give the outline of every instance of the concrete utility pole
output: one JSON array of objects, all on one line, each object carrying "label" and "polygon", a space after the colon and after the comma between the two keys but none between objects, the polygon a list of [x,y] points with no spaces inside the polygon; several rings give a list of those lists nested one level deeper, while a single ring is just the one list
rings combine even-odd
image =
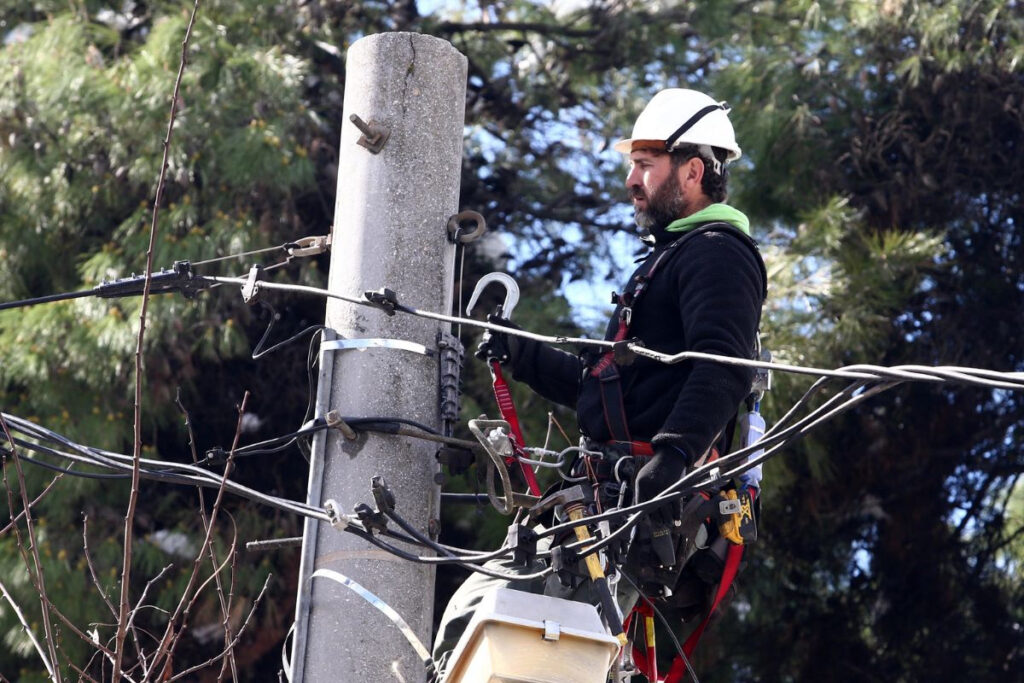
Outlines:
[{"label": "concrete utility pole", "polygon": [[[446,224],[458,208],[468,60],[445,40],[413,33],[390,33],[363,37],[348,49],[329,289],[354,296],[388,287],[402,304],[437,312],[450,312],[455,246],[447,240]],[[294,681],[424,681],[423,663],[396,627],[361,597],[333,581],[309,578],[315,569],[332,569],[356,581],[394,608],[430,648],[434,568],[401,560],[327,524],[306,521],[292,663]],[[392,317],[379,310],[330,300],[325,320],[343,346],[359,339],[402,340],[405,344],[375,341],[364,350],[322,347],[318,415],[334,410],[343,417],[402,416],[440,429],[438,339],[443,325],[400,313]],[[333,499],[346,514],[360,502],[375,506],[370,487],[371,476],[383,475],[396,496],[397,511],[421,531],[436,530],[440,495],[434,479],[436,445],[403,437],[364,433],[352,441],[333,429],[316,436],[307,500],[318,507]],[[430,356],[409,348],[422,345]]]}]

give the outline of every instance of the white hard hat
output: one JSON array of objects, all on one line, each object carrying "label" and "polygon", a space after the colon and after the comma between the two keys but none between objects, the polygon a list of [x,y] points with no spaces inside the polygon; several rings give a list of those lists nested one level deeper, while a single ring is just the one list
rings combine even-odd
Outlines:
[{"label": "white hard hat", "polygon": [[707,95],[694,90],[674,88],[659,91],[650,101],[638,117],[634,125],[631,137],[616,142],[613,147],[618,152],[628,154],[632,151],[633,143],[639,141],[652,141],[665,142],[667,151],[683,144],[705,145],[728,150],[727,162],[740,158],[741,150],[735,139],[735,134],[728,116],[729,107],[725,104],[717,102]]}]

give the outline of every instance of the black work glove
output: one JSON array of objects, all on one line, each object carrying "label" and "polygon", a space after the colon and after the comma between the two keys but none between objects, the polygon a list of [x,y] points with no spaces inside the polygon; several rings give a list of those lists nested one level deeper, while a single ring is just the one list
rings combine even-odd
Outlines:
[{"label": "black work glove", "polygon": [[668,444],[664,444],[655,447],[653,456],[645,462],[639,471],[636,478],[637,502],[644,502],[655,497],[668,487],[677,482],[685,476],[689,468],[689,457],[676,447]]},{"label": "black work glove", "polygon": [[[479,359],[486,361],[496,360],[504,365],[514,358],[519,346],[519,338],[490,330],[485,330],[474,354]],[[487,322],[493,324],[511,328],[522,329],[507,319],[494,314],[488,314]]]},{"label": "black work glove", "polygon": [[[636,477],[636,502],[641,503],[653,499],[664,490],[684,477],[688,470],[689,459],[682,451],[674,446],[666,444],[655,447],[654,453],[641,468]],[[681,501],[677,498],[648,511],[648,515],[641,536],[650,535],[651,551],[661,566],[671,566],[675,564],[677,539],[673,535],[681,508]]]}]

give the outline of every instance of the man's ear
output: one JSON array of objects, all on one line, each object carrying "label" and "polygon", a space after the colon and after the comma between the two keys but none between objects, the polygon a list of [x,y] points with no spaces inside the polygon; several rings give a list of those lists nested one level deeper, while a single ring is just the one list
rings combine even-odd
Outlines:
[{"label": "man's ear", "polygon": [[688,192],[692,188],[701,188],[705,167],[703,160],[698,157],[693,157],[680,166],[677,170],[677,178],[684,193]]}]

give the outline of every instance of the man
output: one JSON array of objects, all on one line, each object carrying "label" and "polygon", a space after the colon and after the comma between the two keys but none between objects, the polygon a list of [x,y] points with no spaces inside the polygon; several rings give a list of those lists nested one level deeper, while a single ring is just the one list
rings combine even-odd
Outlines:
[{"label": "man", "polygon": [[[620,295],[604,338],[615,341],[638,340],[648,348],[670,354],[691,351],[742,358],[753,358],[766,278],[763,265],[750,237],[747,217],[726,204],[726,164],[741,156],[726,107],[700,92],[672,88],[657,93],[637,119],[631,137],[615,143],[615,149],[629,157],[626,186],[635,209],[635,220],[653,246]],[[604,453],[608,462],[632,455],[637,472],[633,488],[636,501],[647,501],[682,478],[689,469],[713,456],[740,404],[751,393],[752,369],[701,360],[669,365],[644,358],[612,353],[576,355],[512,335],[496,335],[480,349],[486,355],[494,344],[505,343],[515,379],[526,383],[547,399],[576,408],[580,429],[590,449]],[[630,567],[678,565],[678,543],[672,541],[671,527],[678,527],[678,507],[669,506],[650,516],[630,550]],[[461,588],[445,613],[437,643],[454,638],[454,625],[475,603]],[[669,594],[680,569],[654,579]],[[471,577],[472,590],[483,591],[487,581]],[[544,591],[555,595],[549,582]]]},{"label": "man", "polygon": [[[604,337],[613,340],[628,315],[628,338],[637,338],[648,348],[667,353],[694,351],[748,359],[753,356],[765,284],[764,268],[755,249],[727,229],[749,236],[749,222],[741,212],[722,203],[726,197],[726,163],[741,156],[725,106],[693,90],[671,89],[657,93],[636,121],[632,137],[615,143],[615,150],[630,156],[626,185],[634,205],[636,225],[648,232],[654,248],[628,282]],[[609,395],[593,365],[583,372],[577,356],[527,340],[510,338],[512,375],[552,401],[576,407],[582,433],[593,443],[650,443],[653,453],[638,472],[637,483],[644,501],[680,478],[689,466],[702,461],[750,391],[753,370],[707,361],[667,365],[643,358],[616,368],[621,396]],[[723,225],[724,230],[703,232],[682,244],[675,244],[689,231],[711,224]],[[627,305],[639,278],[649,279],[638,303]],[[645,451],[646,447],[633,444],[632,451]],[[648,272],[658,262],[654,276]]]}]

